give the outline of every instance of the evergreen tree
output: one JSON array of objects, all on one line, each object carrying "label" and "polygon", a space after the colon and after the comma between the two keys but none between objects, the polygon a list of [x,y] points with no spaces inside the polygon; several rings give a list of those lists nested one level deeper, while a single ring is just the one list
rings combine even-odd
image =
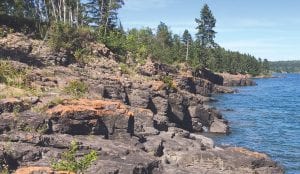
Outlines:
[{"label": "evergreen tree", "polygon": [[162,47],[162,49],[164,49],[171,46],[172,44],[172,34],[169,30],[167,25],[165,23],[161,22],[160,23],[157,28],[156,38],[159,43]]},{"label": "evergreen tree", "polygon": [[270,64],[268,60],[266,59],[264,59],[262,63],[262,65],[263,73],[267,74],[269,72],[270,68]]},{"label": "evergreen tree", "polygon": [[198,26],[197,27],[198,31],[196,34],[198,40],[199,40],[202,47],[207,48],[214,47],[215,45],[214,39],[215,37],[216,32],[212,29],[215,27],[216,21],[216,20],[213,15],[207,4],[205,4],[201,11],[201,14],[199,20],[197,17],[195,20]]}]

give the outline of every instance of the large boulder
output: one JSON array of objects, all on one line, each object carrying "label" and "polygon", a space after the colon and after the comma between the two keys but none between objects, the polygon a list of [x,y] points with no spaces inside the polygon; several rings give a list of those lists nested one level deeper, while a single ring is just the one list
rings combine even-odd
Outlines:
[{"label": "large boulder", "polygon": [[145,90],[135,89],[128,95],[129,100],[129,104],[133,107],[135,107],[144,108],[145,109],[149,107],[150,97],[149,91]]},{"label": "large boulder", "polygon": [[25,111],[25,112],[18,113],[17,115],[14,113],[5,113],[0,116],[1,120],[0,127],[0,133],[4,133],[15,130],[20,131],[30,132],[49,133],[51,130],[51,124],[48,118],[42,115],[29,111]]},{"label": "large boulder", "polygon": [[134,126],[134,116],[128,107],[121,103],[117,101],[93,100],[85,99],[76,100],[66,101],[62,104],[55,107],[47,111],[50,116],[53,126],[53,131],[59,133],[65,133],[75,135],[82,135],[93,134],[104,135],[105,138],[108,138],[114,134],[121,133],[128,133],[132,134]]},{"label": "large boulder", "polygon": [[195,106],[189,106],[188,110],[190,115],[192,119],[192,125],[194,130],[197,131],[201,131],[206,130],[212,133],[229,133],[229,129],[228,122],[222,118],[222,115],[217,110],[210,108],[203,107],[203,105],[199,105]]},{"label": "large boulder", "polygon": [[219,85],[223,85],[223,77],[219,75],[215,74],[209,70],[204,68],[200,68],[202,69],[196,69],[194,72],[194,76],[197,77],[208,80],[213,83]]},{"label": "large boulder", "polygon": [[188,111],[189,102],[188,99],[179,93],[171,93],[168,98],[169,104],[168,116],[170,121],[176,123],[178,127],[181,127],[187,130],[192,130],[192,123],[191,118]]}]

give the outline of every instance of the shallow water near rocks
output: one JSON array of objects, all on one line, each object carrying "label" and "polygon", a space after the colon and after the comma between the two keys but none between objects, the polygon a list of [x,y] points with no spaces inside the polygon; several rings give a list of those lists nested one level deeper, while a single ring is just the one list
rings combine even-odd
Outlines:
[{"label": "shallow water near rocks", "polygon": [[212,136],[218,146],[219,145],[242,146],[257,151],[267,153],[273,160],[277,161],[284,166],[287,174],[300,174],[300,74],[275,74],[282,77],[278,78],[260,79],[255,80],[258,85],[253,87],[243,87],[237,88],[240,93],[219,95],[213,96],[219,101],[213,104],[216,107],[221,110],[225,118],[229,120],[232,133],[229,136],[217,135]]}]

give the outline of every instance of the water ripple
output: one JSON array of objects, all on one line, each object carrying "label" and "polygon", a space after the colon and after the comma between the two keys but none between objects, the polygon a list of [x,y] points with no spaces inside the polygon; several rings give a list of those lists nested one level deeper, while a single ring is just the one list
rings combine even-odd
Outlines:
[{"label": "water ripple", "polygon": [[259,86],[238,88],[240,92],[236,94],[219,95],[214,97],[220,102],[214,103],[215,107],[225,110],[231,108],[230,112],[223,112],[225,118],[229,119],[232,132],[232,134],[225,136],[215,136],[216,143],[223,145],[244,146],[256,151],[264,152],[271,156],[275,160],[285,166],[287,174],[300,174],[300,74],[290,74],[283,78],[259,79],[255,80]]}]

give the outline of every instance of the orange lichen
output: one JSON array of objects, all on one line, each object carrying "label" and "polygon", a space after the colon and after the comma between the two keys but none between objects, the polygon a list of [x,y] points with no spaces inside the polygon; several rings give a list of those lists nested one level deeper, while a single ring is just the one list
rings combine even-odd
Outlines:
[{"label": "orange lichen", "polygon": [[80,99],[78,100],[69,100],[64,101],[64,103],[57,106],[47,111],[47,114],[54,115],[58,115],[63,116],[67,115],[71,113],[82,112],[90,112],[94,115],[99,116],[113,116],[122,114],[123,115],[131,117],[133,114],[129,109],[127,106],[120,102],[116,101],[96,100],[84,99]]},{"label": "orange lichen", "polygon": [[24,167],[20,168],[17,170],[16,170],[14,174],[30,174],[38,172],[40,173],[55,174],[75,174],[74,172],[62,171],[54,171],[49,167],[42,167],[33,166],[29,167]]},{"label": "orange lichen", "polygon": [[265,154],[257,152],[254,152],[244,148],[238,147],[234,147],[236,148],[230,148],[232,151],[241,153],[251,157],[258,158],[267,158],[269,157]]}]

